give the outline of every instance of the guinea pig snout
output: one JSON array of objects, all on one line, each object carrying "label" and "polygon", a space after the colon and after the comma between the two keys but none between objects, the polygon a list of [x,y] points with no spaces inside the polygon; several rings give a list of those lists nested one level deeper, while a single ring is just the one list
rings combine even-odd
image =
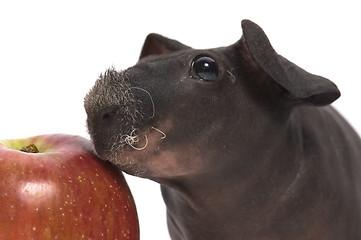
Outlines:
[{"label": "guinea pig snout", "polygon": [[94,137],[100,136],[101,138],[106,137],[105,135],[119,134],[132,128],[140,122],[142,118],[141,114],[139,101],[134,97],[130,83],[131,81],[128,75],[127,71],[118,72],[113,69],[108,69],[98,78],[93,87],[86,96],[84,100],[84,105],[87,115],[87,119],[88,129],[91,136]]}]

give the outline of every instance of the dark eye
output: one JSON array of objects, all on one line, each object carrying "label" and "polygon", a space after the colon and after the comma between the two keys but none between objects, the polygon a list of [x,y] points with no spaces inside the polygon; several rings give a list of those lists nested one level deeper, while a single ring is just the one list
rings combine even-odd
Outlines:
[{"label": "dark eye", "polygon": [[215,61],[211,58],[207,56],[200,56],[202,57],[198,57],[193,61],[192,66],[193,72],[200,78],[205,81],[214,81],[218,80],[219,74],[219,70],[217,65]]}]

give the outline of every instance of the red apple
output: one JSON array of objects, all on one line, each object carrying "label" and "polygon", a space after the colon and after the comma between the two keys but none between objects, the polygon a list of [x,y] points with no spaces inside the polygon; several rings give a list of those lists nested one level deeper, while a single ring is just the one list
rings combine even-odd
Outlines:
[{"label": "red apple", "polygon": [[53,135],[44,135],[25,139],[0,141],[0,239],[13,240],[31,239],[38,240],[77,240],[88,239],[99,240],[104,239],[119,240],[124,239],[139,240],[139,230],[138,219],[134,201],[123,175],[112,165],[99,159],[94,155],[92,145],[87,139],[77,136],[55,134]]}]

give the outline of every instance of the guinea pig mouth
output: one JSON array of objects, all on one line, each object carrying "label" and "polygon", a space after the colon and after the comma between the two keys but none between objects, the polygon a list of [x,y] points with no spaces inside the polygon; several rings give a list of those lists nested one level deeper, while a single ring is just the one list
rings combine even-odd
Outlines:
[{"label": "guinea pig mouth", "polygon": [[[134,128],[127,134],[117,135],[110,141],[114,143],[110,150],[110,152],[120,152],[126,146],[128,146],[133,149],[139,151],[143,150],[147,147],[148,143],[148,138],[146,134],[139,134],[139,130]],[[141,142],[140,135],[144,135],[144,138]]]},{"label": "guinea pig mouth", "polygon": [[112,137],[110,141],[112,144],[107,146],[107,150],[98,152],[97,153],[101,159],[109,161],[117,166],[122,170],[127,172],[131,168],[136,168],[136,171],[139,171],[136,166],[142,162],[152,156],[159,145],[161,140],[166,139],[166,134],[158,128],[154,127],[147,127],[146,130],[142,130],[134,128],[126,134],[119,134]]}]

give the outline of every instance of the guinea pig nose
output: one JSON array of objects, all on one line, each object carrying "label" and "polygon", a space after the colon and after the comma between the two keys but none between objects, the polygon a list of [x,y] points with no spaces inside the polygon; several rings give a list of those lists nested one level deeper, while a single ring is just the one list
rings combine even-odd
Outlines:
[{"label": "guinea pig nose", "polygon": [[101,115],[100,115],[102,120],[108,120],[114,117],[118,114],[119,111],[118,108],[114,107],[110,107],[106,108],[101,111]]}]

